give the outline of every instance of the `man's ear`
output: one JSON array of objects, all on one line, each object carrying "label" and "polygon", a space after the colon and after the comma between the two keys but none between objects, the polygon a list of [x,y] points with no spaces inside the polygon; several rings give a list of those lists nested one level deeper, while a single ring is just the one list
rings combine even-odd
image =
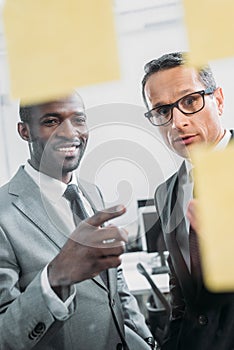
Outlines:
[{"label": "man's ear", "polygon": [[18,132],[21,138],[26,141],[29,142],[31,138],[30,136],[30,132],[28,124],[24,122],[19,122],[17,126]]},{"label": "man's ear", "polygon": [[223,113],[224,105],[224,97],[223,92],[221,87],[219,87],[215,90],[214,94],[214,98],[215,97],[219,113],[220,117]]}]

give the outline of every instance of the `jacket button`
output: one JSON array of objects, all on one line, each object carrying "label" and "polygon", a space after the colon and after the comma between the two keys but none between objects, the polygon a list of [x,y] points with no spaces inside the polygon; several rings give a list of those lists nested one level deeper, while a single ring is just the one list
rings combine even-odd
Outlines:
[{"label": "jacket button", "polygon": [[35,326],[34,331],[34,332],[39,334],[43,333],[46,327],[44,323],[40,322]]},{"label": "jacket button", "polygon": [[208,320],[207,316],[203,315],[199,315],[198,317],[198,321],[199,325],[204,326],[208,324]]},{"label": "jacket button", "polygon": [[29,334],[29,336],[28,334],[29,339],[33,340],[37,338],[45,331],[46,327],[44,323],[40,322],[39,322]]}]

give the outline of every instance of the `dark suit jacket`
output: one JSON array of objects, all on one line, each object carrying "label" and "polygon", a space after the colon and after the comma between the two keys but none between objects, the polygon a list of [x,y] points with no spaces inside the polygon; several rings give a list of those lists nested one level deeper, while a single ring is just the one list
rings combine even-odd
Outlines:
[{"label": "dark suit jacket", "polygon": [[[143,338],[151,336],[137,305],[136,301],[130,293],[126,285],[121,269],[112,269],[108,270],[109,278],[109,289],[107,289],[100,276],[76,284],[76,297],[70,308],[70,317],[64,321],[56,321],[47,306],[42,292],[40,280],[41,271],[54,257],[65,243],[70,234],[70,230],[50,206],[46,199],[42,196],[38,187],[26,172],[21,168],[11,181],[0,189],[0,335],[0,350],[25,350],[29,349],[52,350],[115,350],[120,340],[120,336],[124,337],[124,325],[127,325]],[[85,183],[82,188],[85,195],[95,210],[103,208],[103,203],[98,189],[92,184]]]},{"label": "dark suit jacket", "polygon": [[[177,236],[179,231],[186,231],[184,213],[179,198],[178,194],[181,189],[180,178],[185,169],[184,162],[178,172],[172,176],[164,183],[159,186],[155,194],[155,201],[157,210],[160,216],[159,227],[163,232],[166,245],[169,252],[169,264],[171,272],[170,277],[170,284],[172,311],[172,318],[168,338],[165,342],[163,350],[234,350],[234,293],[210,293],[204,286],[202,280],[195,286],[180,249],[177,240]],[[185,233],[185,237],[189,234]]]}]

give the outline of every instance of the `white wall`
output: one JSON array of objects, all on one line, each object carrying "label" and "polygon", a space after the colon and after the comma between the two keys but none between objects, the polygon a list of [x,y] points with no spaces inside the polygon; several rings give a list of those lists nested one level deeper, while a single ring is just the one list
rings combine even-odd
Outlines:
[{"label": "white wall", "polygon": [[[137,199],[152,197],[156,186],[177,169],[180,159],[169,152],[161,142],[156,129],[147,122],[143,116],[144,109],[141,96],[141,80],[143,76],[143,67],[146,62],[167,52],[181,50],[188,50],[185,28],[182,17],[168,23],[160,23],[151,28],[125,33],[121,32],[121,20],[118,19],[118,36],[119,54],[121,69],[121,80],[85,87],[78,89],[84,100],[87,110],[90,129],[90,138],[86,156],[82,163],[81,176],[97,183],[102,190],[108,206],[121,201],[128,206],[128,213],[118,221],[122,224],[131,224],[135,231],[137,218],[136,203]],[[0,152],[2,163],[0,181],[5,182],[16,170],[20,164],[25,162],[28,153],[26,144],[18,138],[16,131],[16,123],[18,119],[16,102],[1,107],[1,125]],[[218,82],[223,87],[226,98],[226,106],[224,116],[224,126],[232,127],[232,83],[234,62],[233,58],[211,63]],[[0,77],[6,66],[0,60]],[[2,94],[9,91],[1,91]]]}]

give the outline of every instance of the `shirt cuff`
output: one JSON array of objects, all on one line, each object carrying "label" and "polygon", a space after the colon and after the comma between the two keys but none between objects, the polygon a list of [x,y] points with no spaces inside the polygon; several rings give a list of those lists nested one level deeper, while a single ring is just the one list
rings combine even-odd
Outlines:
[{"label": "shirt cuff", "polygon": [[52,289],[49,283],[48,277],[47,270],[48,265],[46,265],[41,274],[41,283],[42,293],[45,299],[47,306],[48,307],[50,311],[57,320],[63,321],[69,318],[74,308],[71,305],[76,294],[76,290],[74,286],[75,285],[70,286],[69,295],[67,299],[66,299],[64,303],[56,294]]}]

